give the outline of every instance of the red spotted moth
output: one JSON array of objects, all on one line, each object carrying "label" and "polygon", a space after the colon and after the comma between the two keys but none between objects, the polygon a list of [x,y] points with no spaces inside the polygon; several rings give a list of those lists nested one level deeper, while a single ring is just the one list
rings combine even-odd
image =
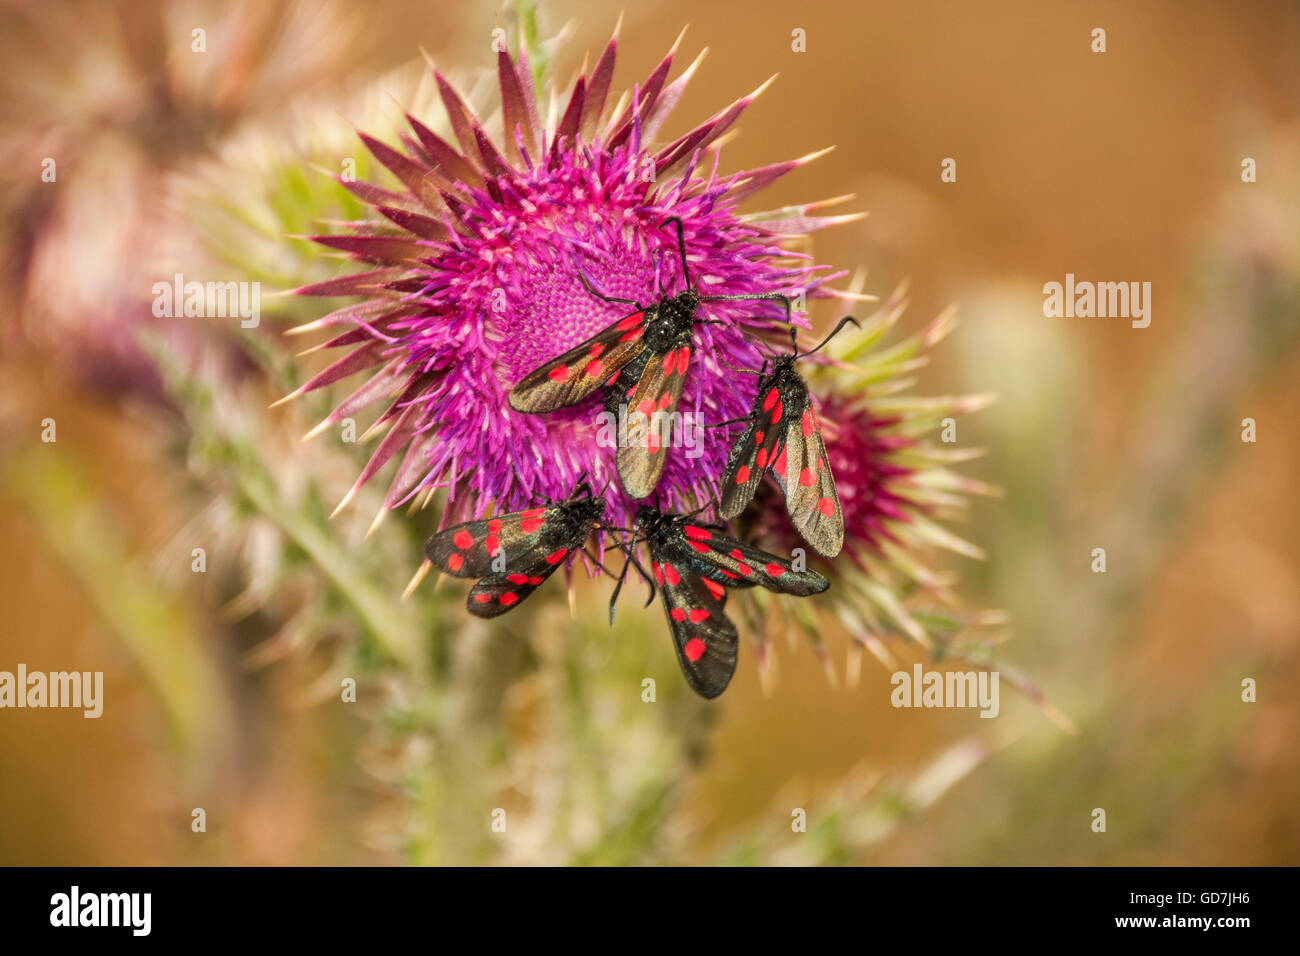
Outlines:
[{"label": "red spotted moth", "polygon": [[[764,474],[770,469],[785,494],[787,510],[800,534],[825,556],[837,556],[843,544],[843,518],[817,415],[810,401],[808,388],[794,367],[800,355],[796,344],[793,354],[780,356],[773,362],[770,372],[764,362],[747,426],[731,450],[721,488],[719,515],[727,520],[739,515],[752,498]],[[820,344],[802,356],[819,350],[848,323],[857,321],[846,316]]]},{"label": "red spotted moth", "polygon": [[[737,629],[724,612],[728,588],[746,588],[760,585],[778,593],[807,596],[827,590],[831,582],[817,572],[796,570],[789,561],[729,537],[722,527],[695,521],[692,515],[671,514],[645,505],[638,510],[634,540],[621,548],[661,596],[681,668],[691,689],[706,698],[715,698],[726,688],[736,668],[738,645]],[[653,575],[647,574],[634,557],[637,534],[645,538],[650,552]],[[610,602],[611,617],[627,567],[626,563]]]},{"label": "red spotted moth", "polygon": [[574,551],[581,549],[606,512],[603,499],[593,495],[589,486],[583,481],[568,500],[486,519],[459,524],[433,535],[426,544],[426,554],[433,565],[448,575],[465,578],[479,578],[467,597],[467,609],[478,617],[493,618],[524,602]]},{"label": "red spotted moth", "polygon": [[630,305],[635,310],[587,340],[526,375],[509,393],[509,403],[517,412],[544,413],[582,401],[604,386],[627,398],[629,433],[639,431],[640,439],[621,443],[617,455],[617,473],[626,492],[634,498],[648,497],[657,485],[667,459],[666,440],[654,423],[673,419],[692,362],[694,325],[708,321],[696,317],[701,302],[766,299],[782,301],[789,313],[789,300],[782,294],[701,296],[690,281],[680,219],[664,220],[676,224],[681,267],[689,288],[645,307],[633,300],[607,296],[588,285],[588,290],[603,301]]}]

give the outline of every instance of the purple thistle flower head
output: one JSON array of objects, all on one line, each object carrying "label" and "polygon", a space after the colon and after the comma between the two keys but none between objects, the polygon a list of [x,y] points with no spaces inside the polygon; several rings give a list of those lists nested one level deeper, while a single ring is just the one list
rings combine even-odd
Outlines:
[{"label": "purple thistle flower head", "polygon": [[[356,181],[343,184],[384,217],[344,235],[314,237],[373,268],[297,290],[306,295],[367,297],[304,327],[339,330],[323,347],[346,349],[346,354],[299,388],[295,396],[364,372],[365,379],[322,424],[324,428],[380,401],[389,401],[377,424],[388,429],[346,500],[392,458],[403,453],[383,504],[387,510],[440,486],[450,489],[443,524],[569,496],[582,474],[606,496],[611,521],[628,521],[638,504],[624,494],[615,473],[616,446],[600,440],[602,397],[543,416],[513,411],[506,396],[521,378],[634,310],[631,306],[604,301],[592,293],[649,304],[688,288],[672,218],[680,219],[690,281],[703,295],[834,295],[824,284],[833,277],[781,243],[848,217],[810,216],[811,204],[783,214],[742,214],[738,203],[812,157],[723,176],[713,145],[759,92],[744,97],[666,145],[651,146],[699,61],[671,82],[672,50],[623,105],[606,110],[617,46],[615,35],[589,76],[578,78],[564,107],[542,122],[526,56],[498,55],[504,142],[494,143],[467,104],[440,74],[435,74],[454,145],[411,116],[399,150],[361,134],[367,148],[402,184],[399,190]],[[784,307],[768,302],[705,302],[694,333],[695,353],[678,410],[703,426],[746,415],[756,381],[734,370],[757,368],[763,358],[756,341],[788,342]],[[659,505],[670,508],[712,501],[726,463],[728,431],[704,427],[683,433],[684,443],[672,448],[656,493]]]}]

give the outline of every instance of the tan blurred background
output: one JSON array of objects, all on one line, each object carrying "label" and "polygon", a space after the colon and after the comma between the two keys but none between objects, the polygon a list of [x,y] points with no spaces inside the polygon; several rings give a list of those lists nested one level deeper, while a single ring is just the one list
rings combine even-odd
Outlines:
[{"label": "tan blurred background", "polygon": [[[672,135],[779,72],[722,154],[727,168],[758,166],[834,144],[835,151],[772,188],[771,206],[848,193],[871,217],[818,235],[818,260],[867,272],[866,289],[881,295],[911,276],[910,330],[956,300],[963,323],[921,374],[922,393],[999,392],[1000,404],[963,423],[962,443],[989,449],[967,472],[1005,488],[1003,500],[979,502],[963,534],[987,550],[985,563],[954,559],[971,605],[1007,608],[1013,637],[1003,656],[1031,677],[1080,728],[1073,737],[1004,691],[1003,718],[891,709],[887,672],[868,663],[857,689],[834,688],[807,647],[779,647],[780,681],[767,697],[744,656],[701,763],[683,790],[679,822],[705,848],[788,826],[790,807],[811,806],[854,776],[907,781],[961,741],[977,738],[997,751],[887,826],[847,863],[1300,863],[1300,703],[1300,510],[1295,505],[1300,404],[1300,11],[1291,3],[784,3],[746,2],[628,4],[615,88],[644,77],[688,22],[682,63],[705,45],[711,51],[665,132]],[[140,399],[104,399],[78,334],[140,291],[111,294],[123,248],[159,242],[153,222],[177,215],[161,196],[163,172],[215,153],[222,137],[305,100],[326,105],[425,50],[441,67],[489,69],[496,4],[381,2],[317,5],[7,4],[3,14],[5,249],[0,511],[0,669],[103,669],[110,706],[98,721],[59,711],[0,711],[0,863],[323,863],[397,860],[358,832],[356,820],[387,800],[356,769],[357,721],[303,702],[323,667],[312,655],[289,654],[269,668],[246,667],[247,636],[224,621],[216,585],[165,577],[154,559],[191,517],[196,493]],[[112,587],[139,588],[131,613],[160,616],[162,633],[186,634],[189,684],[161,700],[140,663],[159,649],[123,648],[83,554],[101,528],[74,508],[53,522],[32,518],[42,488],[66,479],[84,486],[124,549],[95,559],[140,570]],[[257,37],[261,17],[287,33],[185,86],[159,89],[167,33],[240,18]],[[1151,281],[1153,322],[1043,318],[1041,286],[1070,272],[1082,279]],[[574,24],[556,60],[562,83],[605,42],[617,13],[607,3],[544,3],[549,25]],[[85,467],[71,478],[46,473],[24,448],[48,415]],[[195,840],[188,825],[198,792],[222,809],[209,840]],[[38,182],[44,155],[60,156],[60,184]],[[1107,575],[1089,572],[1091,548],[1108,548]],[[1258,680],[1258,703],[1239,701],[1243,677]],[[1090,832],[1092,808],[1108,810],[1108,833]],[[1258,443],[1239,441],[1243,417],[1258,421]],[[957,159],[958,182],[940,183],[942,158]],[[1240,181],[1245,156],[1258,160],[1258,183]],[[1090,52],[1092,28],[1107,30],[1107,53]],[[195,751],[176,745],[188,733],[212,738]],[[792,29],[806,30],[807,53],[791,52]],[[71,208],[49,192],[83,189]]]}]

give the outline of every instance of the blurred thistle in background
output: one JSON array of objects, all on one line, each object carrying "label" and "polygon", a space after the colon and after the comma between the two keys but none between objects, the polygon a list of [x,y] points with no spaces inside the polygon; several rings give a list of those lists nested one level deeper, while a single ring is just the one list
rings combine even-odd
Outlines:
[{"label": "blurred thistle in background", "polygon": [[[19,253],[4,263],[12,287],[24,290],[20,325],[5,330],[10,337],[19,330],[86,383],[110,391],[157,392],[157,377],[132,340],[132,327],[161,324],[138,306],[168,259],[184,259],[188,231],[167,206],[160,184],[170,173],[210,153],[232,130],[300,93],[326,85],[349,63],[363,62],[376,39],[338,4],[264,4],[243,1],[225,5],[221,17],[204,15],[204,8],[150,1],[138,3],[71,4],[18,3],[7,5],[2,49],[6,64],[0,91],[6,103],[0,133],[3,184],[0,228],[8,245]],[[34,180],[24,173],[32,157],[41,157],[43,175]],[[199,333],[166,322],[168,333],[192,339]],[[74,262],[78,281],[65,281]]]},{"label": "blurred thistle in background", "polygon": [[[454,587],[403,589],[433,522],[428,511],[371,525],[401,499],[358,484],[377,449],[332,429],[299,441],[317,421],[338,421],[347,393],[309,387],[322,356],[291,356],[284,330],[320,319],[319,303],[288,291],[339,279],[339,265],[301,236],[411,243],[411,230],[375,219],[370,199],[412,213],[432,158],[409,113],[483,175],[480,140],[461,141],[431,70],[411,57],[422,43],[481,123],[499,161],[525,165],[509,126],[559,127],[585,51],[604,45],[608,14],[572,4],[465,7],[387,0],[347,3],[10,4],[3,12],[3,233],[0,486],[5,621],[0,667],[105,670],[105,716],[0,712],[0,860],[32,863],[1295,862],[1300,771],[1291,747],[1299,706],[1277,690],[1300,677],[1294,427],[1300,276],[1300,158],[1293,60],[1297,15],[1278,4],[1266,26],[1172,3],[1107,14],[1110,34],[1165,58],[1170,89],[1122,49],[1089,61],[1083,10],[1064,9],[1046,40],[1015,2],[980,12],[854,6],[791,12],[786,5],[674,5],[628,14],[619,58],[644,79],[688,16],[713,48],[709,88],[661,76],[656,112],[706,117],[776,68],[785,74],[738,126],[720,130],[698,169],[753,169],[830,142],[841,147],[812,167],[837,193],[858,190],[874,218],[817,236],[817,260],[870,264],[871,291],[899,290],[804,371],[822,407],[849,535],[825,603],[772,609],[761,594],[745,615],[763,667],[742,667],[720,708],[696,700],[682,683],[658,613],[624,614],[611,632],[600,590],[577,581],[568,604],[540,601],[528,621],[468,621]],[[1043,318],[1040,286],[1119,234],[1101,200],[1150,181],[1132,199],[1144,223],[1195,237],[1187,249],[1132,227],[1121,238],[1157,281],[1153,328],[1133,333]],[[889,669],[917,662],[997,670],[1039,707],[1004,702],[999,719],[889,708]],[[153,317],[149,289],[174,275],[262,283],[262,323]],[[812,262],[805,171],[764,189],[785,212],[752,220],[799,254],[785,283]],[[1030,134],[1054,107],[1110,111],[1097,148]],[[1201,160],[1164,169],[1104,162],[1113,144],[1152,142]],[[760,542],[789,546],[781,500],[765,494],[746,519]],[[898,274],[909,272],[922,315],[959,299],[963,317],[912,326]],[[1202,62],[1228,63],[1222,103],[1197,84]],[[802,642],[773,683],[776,621]],[[649,102],[640,132],[646,151],[691,132],[649,128]],[[1260,162],[1258,183],[1238,183],[1234,167],[1246,149]],[[507,46],[528,51],[503,73],[493,45],[504,27]],[[938,156],[959,155],[960,183],[938,185]],[[605,130],[624,129],[631,99],[604,109]],[[998,486],[1005,501],[967,515],[965,502]],[[1109,572],[1091,575],[1086,556],[1104,543]],[[1260,703],[1241,704],[1238,683],[1257,676]],[[1108,809],[1112,833],[1091,833],[1089,811]],[[1257,418],[1261,442],[1242,445],[1239,421]],[[1003,72],[967,59],[1008,51]],[[806,29],[808,53],[790,51],[793,27]],[[965,559],[961,590],[942,551]],[[40,441],[44,419],[57,421],[57,442]],[[1196,120],[1162,108],[1190,101]],[[886,665],[860,669],[861,647]],[[650,90],[615,76],[607,89]],[[1009,166],[1025,178],[1008,199]],[[1220,139],[1199,139],[1205,114]]]}]

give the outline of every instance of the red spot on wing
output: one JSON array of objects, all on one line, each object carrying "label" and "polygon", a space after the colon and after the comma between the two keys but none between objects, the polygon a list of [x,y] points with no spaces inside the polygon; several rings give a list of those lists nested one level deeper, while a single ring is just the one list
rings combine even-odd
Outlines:
[{"label": "red spot on wing", "polygon": [[657,455],[662,446],[662,440],[657,430],[651,433],[647,439],[647,450],[650,455]]},{"label": "red spot on wing", "polygon": [[672,401],[672,393],[666,391],[660,398],[658,404],[658,409],[666,409]]},{"label": "red spot on wing", "polygon": [[605,351],[605,346],[600,343],[594,343],[589,352],[589,357],[594,360],[600,356]]},{"label": "red spot on wing", "polygon": [[642,401],[637,407],[637,412],[648,418],[653,414],[656,408],[654,401],[648,398]]},{"label": "red spot on wing", "polygon": [[528,576],[520,573],[514,573],[507,576],[508,581],[516,585],[522,585],[528,582]]},{"label": "red spot on wing", "polygon": [[762,445],[764,440],[765,434],[762,430],[758,430],[755,435],[755,445]]},{"label": "red spot on wing", "polygon": [[683,646],[683,652],[687,658],[692,662],[698,661],[704,654],[707,650],[705,643],[697,638],[693,638]]},{"label": "red spot on wing", "polygon": [[773,462],[772,467],[776,474],[784,478],[787,470],[785,449],[783,447],[780,453]]},{"label": "red spot on wing", "polygon": [[598,378],[602,375],[604,368],[603,363],[598,360],[591,360],[584,370],[584,375],[593,378]]},{"label": "red spot on wing", "polygon": [[625,342],[634,341],[640,338],[644,333],[644,326],[638,326],[627,332],[620,338],[620,342]]},{"label": "red spot on wing", "polygon": [[500,603],[505,606],[510,606],[517,602],[519,599],[517,594],[513,592],[505,592],[500,597]]},{"label": "red spot on wing", "polygon": [[687,543],[696,550],[701,553],[706,553],[710,550],[708,545],[699,541],[688,541]]},{"label": "red spot on wing", "polygon": [[749,466],[743,465],[737,470],[736,481],[737,484],[744,484],[748,481],[750,473]]},{"label": "red spot on wing", "polygon": [[684,621],[686,616],[685,611],[681,608],[674,608],[671,612],[671,617],[676,621]]},{"label": "red spot on wing", "polygon": [[473,545],[473,538],[466,530],[460,529],[453,537],[453,542],[456,547],[462,550],[466,549]]},{"label": "red spot on wing", "polygon": [[547,376],[551,381],[560,382],[566,380],[569,374],[569,370],[567,366],[563,365],[557,365],[549,371]]},{"label": "red spot on wing", "polygon": [[701,608],[699,609],[692,609],[688,615],[690,621],[697,623],[708,618],[710,616],[707,610]]},{"label": "red spot on wing", "polygon": [[535,586],[540,585],[545,579],[541,576],[536,576],[528,578],[528,584]]},{"label": "red spot on wing", "polygon": [[722,585],[706,577],[703,582],[715,599],[721,599],[724,593],[724,589]]},{"label": "red spot on wing", "polygon": [[799,477],[799,484],[802,486],[810,486],[813,484],[814,480],[811,470],[805,467],[802,471]]},{"label": "red spot on wing", "polygon": [[638,312],[629,315],[620,321],[615,328],[619,331],[626,331],[640,325],[643,319],[643,312]]},{"label": "red spot on wing", "polygon": [[453,571],[459,571],[463,565],[464,561],[463,557],[459,554],[452,553],[454,554],[449,555],[447,562],[449,568]]},{"label": "red spot on wing", "polygon": [[486,540],[485,543],[489,556],[495,556],[500,549],[500,545],[499,538],[495,535],[489,535]]},{"label": "red spot on wing", "polygon": [[568,548],[561,548],[546,557],[546,563],[554,565],[563,559],[568,552]]},{"label": "red spot on wing", "polygon": [[783,405],[778,401],[772,411],[771,420],[772,424],[775,424],[779,422],[783,414]]},{"label": "red spot on wing", "polygon": [[764,399],[763,410],[766,411],[770,410],[774,404],[778,401],[779,395],[777,388],[772,388]]},{"label": "red spot on wing", "polygon": [[683,347],[680,351],[678,357],[678,373],[684,376],[688,371],[691,354],[691,350],[687,347]]},{"label": "red spot on wing", "polygon": [[664,577],[661,566],[656,562],[651,565],[660,587],[664,586]]},{"label": "red spot on wing", "polygon": [[687,525],[684,530],[687,537],[696,540],[710,540],[713,536],[708,530],[701,527]]},{"label": "red spot on wing", "polygon": [[770,575],[774,577],[778,577],[785,573],[787,569],[781,565],[773,563],[767,563],[765,566],[765,571]]},{"label": "red spot on wing", "polygon": [[810,437],[814,431],[815,423],[810,409],[805,411],[801,419],[801,429],[805,438]]},{"label": "red spot on wing", "polygon": [[490,534],[495,535],[499,534],[501,529],[501,519],[493,519],[489,521],[488,530]]},{"label": "red spot on wing", "polygon": [[768,450],[765,448],[760,448],[757,453],[756,458],[756,466],[760,469],[764,468],[767,464],[768,460]]},{"label": "red spot on wing", "polygon": [[677,350],[671,349],[662,356],[662,365],[663,373],[665,377],[675,374],[676,368],[676,360]]},{"label": "red spot on wing", "polygon": [[521,522],[521,528],[524,533],[529,534],[541,528],[545,523],[544,518],[538,517],[532,518],[524,518]]},{"label": "red spot on wing", "polygon": [[492,599],[491,595],[487,594],[476,594],[474,597],[475,601],[482,604],[489,603]]},{"label": "red spot on wing", "polygon": [[680,575],[672,565],[664,564],[663,567],[664,576],[669,586],[677,586],[680,582]]},{"label": "red spot on wing", "polygon": [[835,504],[833,500],[828,497],[822,497],[818,503],[818,510],[825,516],[830,517],[834,515],[835,511]]}]

